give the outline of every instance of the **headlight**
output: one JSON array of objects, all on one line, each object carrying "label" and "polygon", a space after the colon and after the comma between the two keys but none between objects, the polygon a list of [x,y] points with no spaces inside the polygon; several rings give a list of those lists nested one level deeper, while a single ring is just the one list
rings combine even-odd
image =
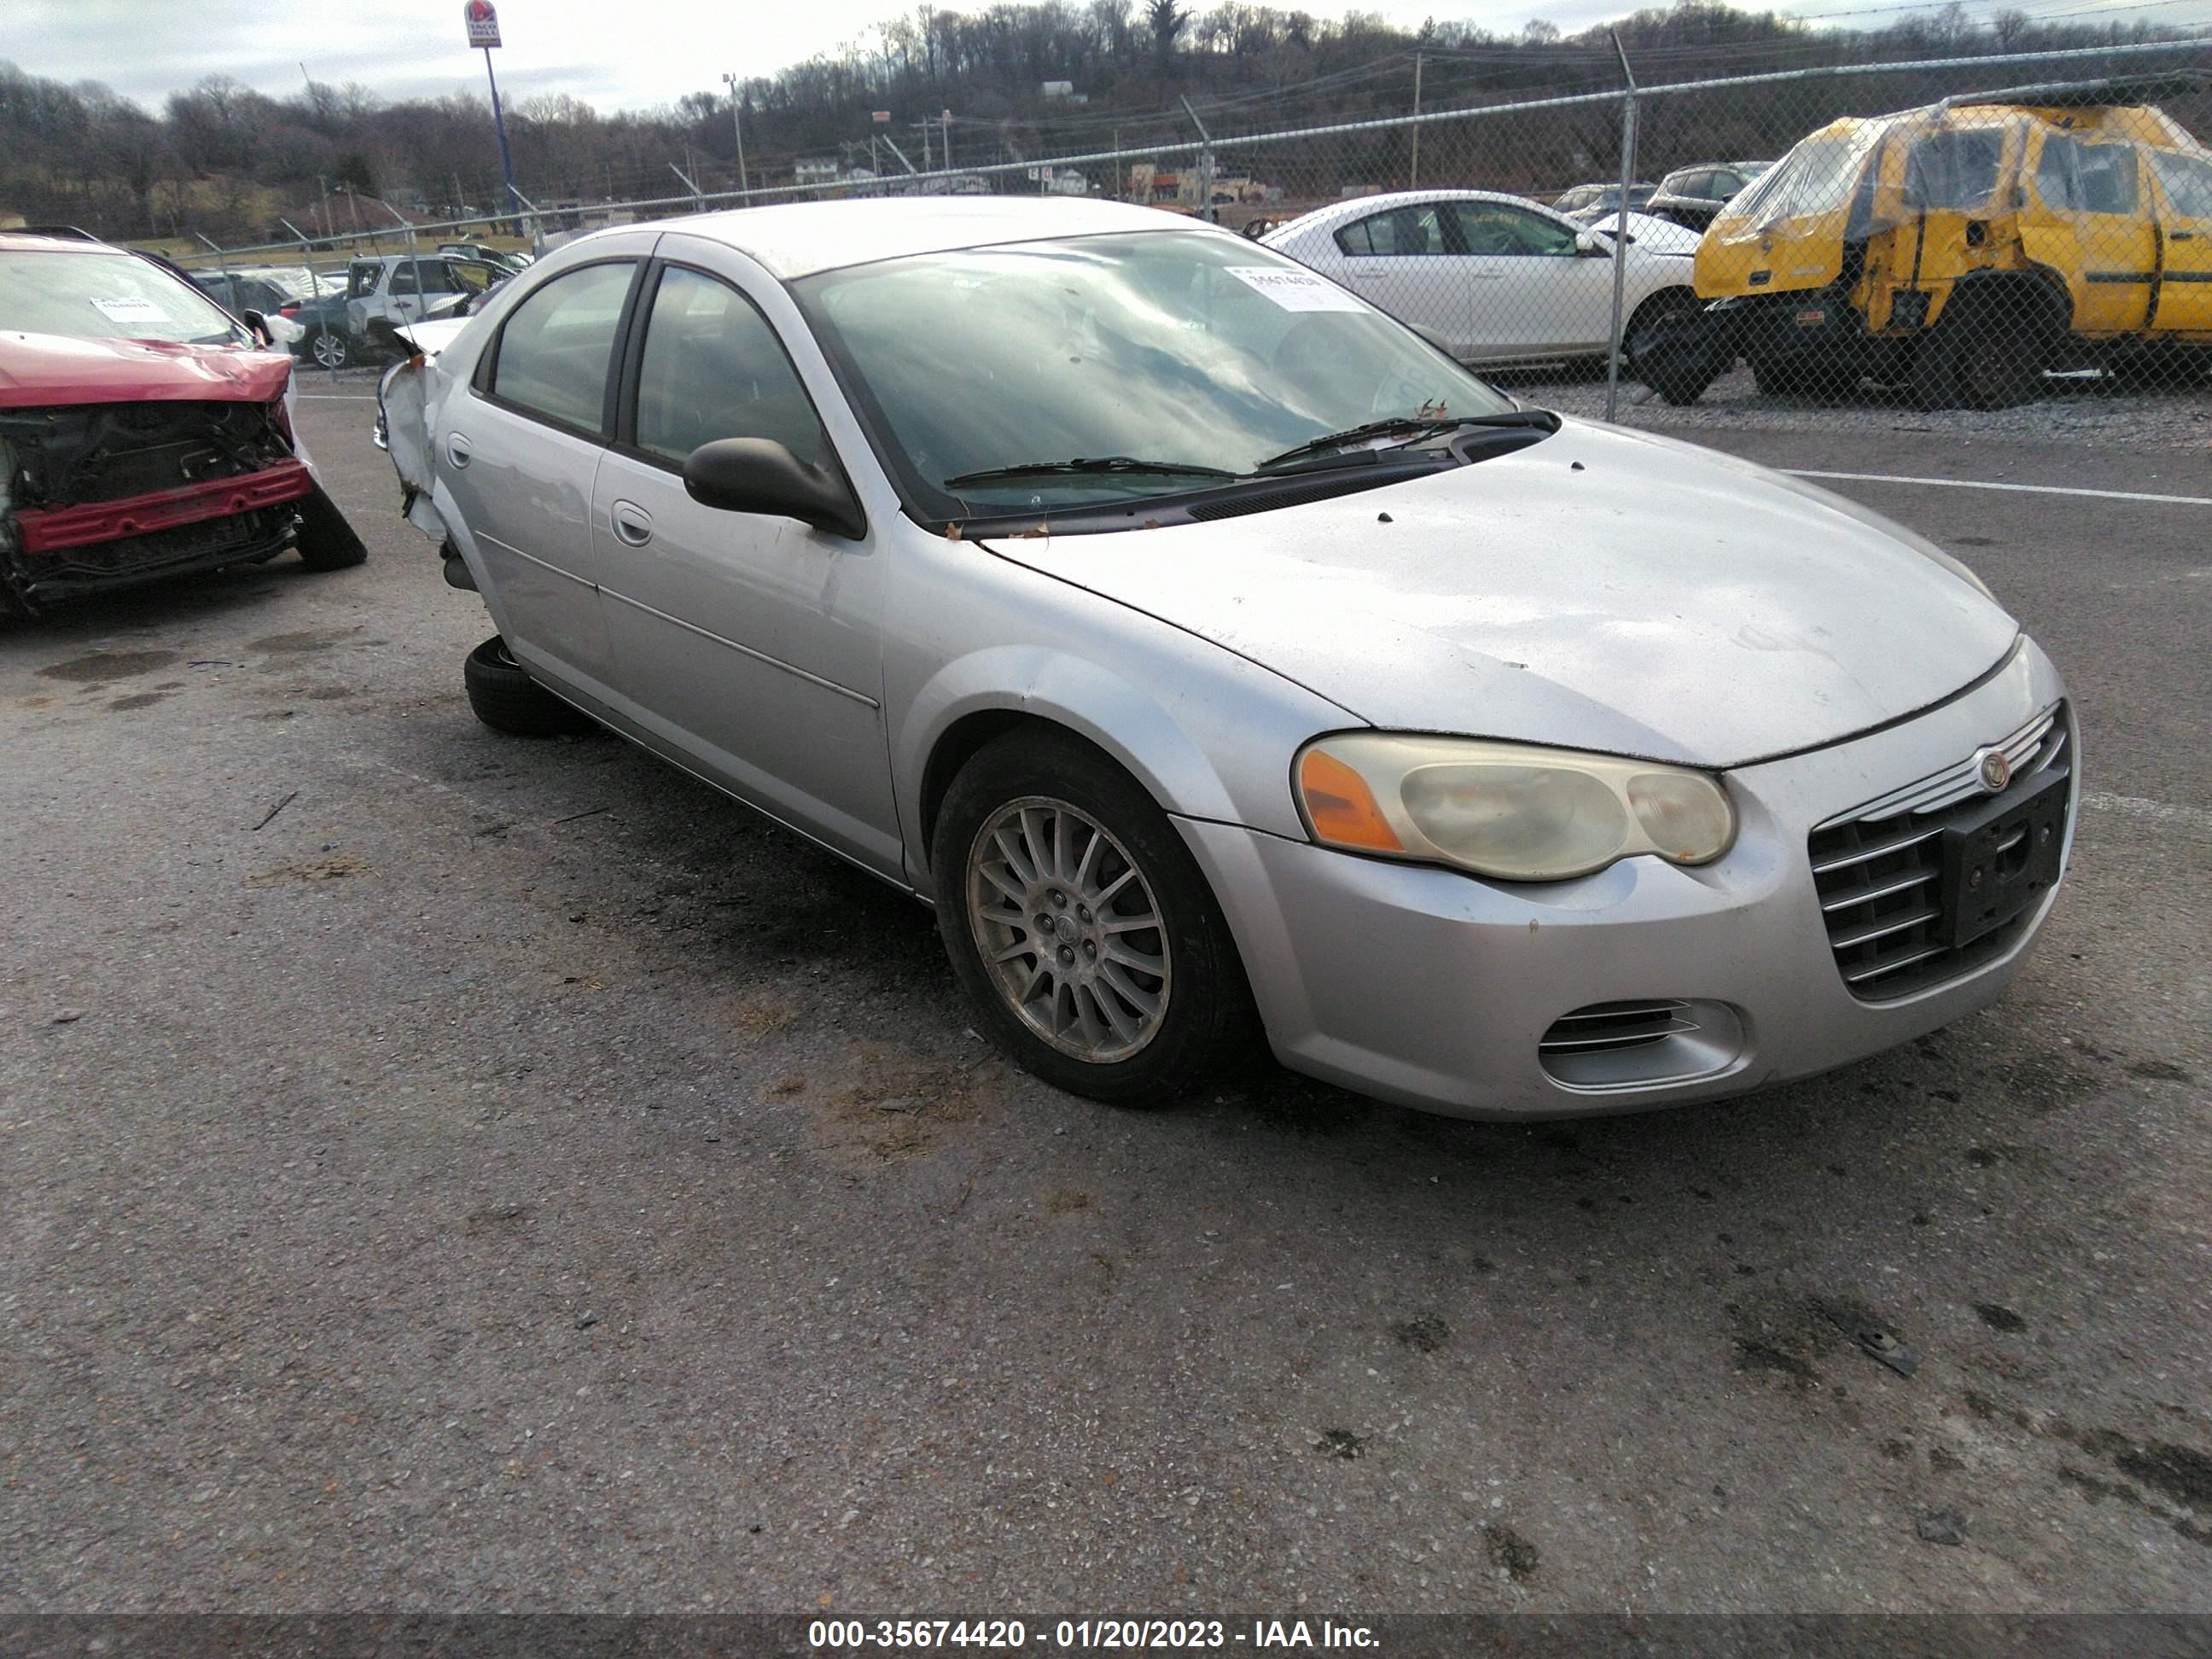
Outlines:
[{"label": "headlight", "polygon": [[1317,739],[1301,751],[1292,772],[1302,811],[1314,840],[1326,846],[1451,866],[1506,881],[1558,880],[1597,871],[1623,857],[1650,854],[1685,866],[1717,859],[1732,844],[1736,827],[1734,811],[1720,783],[1708,774],[1655,763],[1483,740],[1354,732]]}]

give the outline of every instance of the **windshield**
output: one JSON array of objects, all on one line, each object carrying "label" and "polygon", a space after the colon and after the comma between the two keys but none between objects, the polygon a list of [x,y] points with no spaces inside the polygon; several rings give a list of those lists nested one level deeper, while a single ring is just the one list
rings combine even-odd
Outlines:
[{"label": "windshield", "polygon": [[1215,232],[1166,231],[1096,236],[927,255],[829,271],[793,284],[802,308],[874,428],[878,449],[924,515],[936,519],[1088,505],[1199,488],[1192,477],[1135,471],[973,482],[975,473],[1035,463],[1118,457],[1241,474],[1314,437],[1389,416],[1475,416],[1511,410],[1513,404],[1366,302],[1269,250]]},{"label": "windshield", "polygon": [[1729,216],[1747,219],[1754,230],[1792,219],[1813,217],[1844,208],[1850,201],[1868,155],[1881,136],[1879,127],[1866,125],[1826,131],[1801,142],[1784,159],[1764,173],[1758,181],[1728,204]]},{"label": "windshield", "polygon": [[129,338],[199,344],[227,344],[240,340],[239,330],[228,316],[197,289],[149,264],[126,254],[14,251],[0,252],[0,328],[82,338]]}]

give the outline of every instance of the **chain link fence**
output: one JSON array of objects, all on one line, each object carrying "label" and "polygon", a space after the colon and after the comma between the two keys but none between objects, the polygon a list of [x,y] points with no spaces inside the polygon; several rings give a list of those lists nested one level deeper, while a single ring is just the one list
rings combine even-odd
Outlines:
[{"label": "chain link fence", "polygon": [[1638,87],[1624,57],[1618,87],[1294,131],[1210,135],[1200,108],[1182,141],[885,177],[856,169],[744,191],[600,202],[524,203],[526,210],[206,255],[199,272],[250,305],[257,281],[291,289],[301,354],[333,368],[362,353],[367,315],[404,320],[462,308],[526,246],[543,251],[592,229],[731,206],[813,198],[924,194],[1057,194],[1144,203],[1215,220],[1321,271],[1420,330],[1455,356],[1510,382],[1607,381],[1605,404],[1735,395],[1802,404],[1884,397],[1933,410],[2006,407],[2088,387],[2173,395],[2212,388],[2212,40],[2004,56],[1870,64]]}]

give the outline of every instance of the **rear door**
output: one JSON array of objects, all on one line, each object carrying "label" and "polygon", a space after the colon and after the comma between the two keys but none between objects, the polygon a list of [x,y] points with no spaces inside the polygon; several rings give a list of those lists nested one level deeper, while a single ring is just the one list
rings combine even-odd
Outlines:
[{"label": "rear door", "polygon": [[772,439],[811,465],[841,466],[789,350],[759,306],[738,287],[732,255],[714,245],[672,234],[659,249],[671,264],[658,265],[636,309],[644,339],[629,351],[619,440],[598,470],[591,514],[623,712],[695,766],[778,817],[886,874],[902,864],[881,706],[884,551],[873,540],[853,541],[784,518],[709,507],[690,498],[683,481],[684,460],[700,445],[726,437]]},{"label": "rear door", "polygon": [[434,441],[436,473],[450,491],[483,567],[485,597],[509,648],[519,659],[602,696],[611,661],[590,522],[592,493],[612,419],[616,347],[630,295],[653,237],[647,234],[636,256],[610,255],[540,283],[508,311],[477,362],[467,394],[447,398]]},{"label": "rear door", "polygon": [[1338,229],[1334,237],[1344,260],[1344,281],[1362,296],[1401,320],[1434,331],[1456,354],[1464,355],[1472,338],[1470,282],[1482,279],[1464,256],[1447,203],[1417,203],[1384,210]]},{"label": "rear door", "polygon": [[2146,152],[2160,191],[2159,222],[2163,242],[2160,290],[2152,328],[2160,334],[2212,335],[2212,160],[2154,149]]},{"label": "rear door", "polygon": [[2158,253],[2154,220],[2136,146],[2123,142],[2091,142],[2066,134],[2046,131],[2033,178],[2036,210],[2022,214],[2022,242],[2030,257],[2065,276],[2074,295],[2075,331],[2096,337],[2140,331],[2148,325]]}]

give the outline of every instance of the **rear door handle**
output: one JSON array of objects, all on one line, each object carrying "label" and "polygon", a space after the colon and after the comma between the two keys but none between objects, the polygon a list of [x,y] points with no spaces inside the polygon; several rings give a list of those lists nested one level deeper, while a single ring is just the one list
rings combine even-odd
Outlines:
[{"label": "rear door handle", "polygon": [[447,444],[447,452],[450,463],[458,469],[466,469],[471,459],[471,451],[468,441],[463,434],[449,434]]},{"label": "rear door handle", "polygon": [[650,542],[653,534],[652,520],[645,511],[633,503],[618,500],[613,503],[611,514],[614,532],[618,539],[630,546],[643,547]]},{"label": "rear door handle", "polygon": [[2180,230],[2169,233],[2168,240],[2172,241],[2185,241],[2195,240],[2195,232]]}]

